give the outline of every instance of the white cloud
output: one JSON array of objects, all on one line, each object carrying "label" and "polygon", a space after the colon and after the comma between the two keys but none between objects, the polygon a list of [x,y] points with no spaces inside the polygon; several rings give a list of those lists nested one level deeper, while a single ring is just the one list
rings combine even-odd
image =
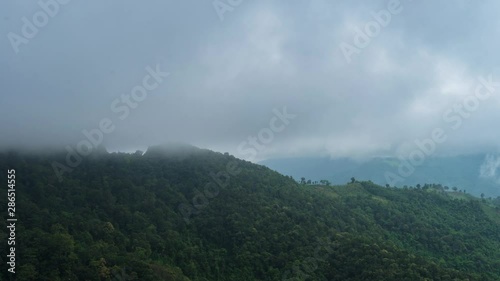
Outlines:
[{"label": "white cloud", "polygon": [[492,155],[491,154],[487,155],[483,163],[480,168],[479,173],[481,178],[483,178],[495,181],[495,182],[500,184],[500,177],[499,173],[500,163],[500,156],[496,155]]}]

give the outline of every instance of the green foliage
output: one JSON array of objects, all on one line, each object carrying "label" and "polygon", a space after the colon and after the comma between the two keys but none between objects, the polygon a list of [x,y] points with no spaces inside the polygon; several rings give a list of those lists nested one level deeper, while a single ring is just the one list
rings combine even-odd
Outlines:
[{"label": "green foliage", "polygon": [[[13,153],[0,154],[0,167],[3,172],[12,167],[17,170],[17,210],[20,223],[17,232],[19,264],[17,280],[222,280],[500,280],[500,228],[497,201],[484,203],[465,194],[465,199],[459,199],[433,185],[424,185],[425,189],[381,187],[369,182],[352,181],[348,186],[302,185],[265,167],[238,160],[229,155],[191,148],[165,152],[160,148],[153,148],[144,154],[102,153],[90,156],[59,183],[51,167],[52,160],[64,163],[64,155],[24,155]],[[236,163],[239,174],[228,174],[228,163]],[[0,280],[9,280],[6,270],[1,270]],[[178,208],[182,204],[190,210],[187,216]],[[7,197],[1,196],[0,205],[5,206]],[[0,252],[5,253],[6,243],[1,243]],[[5,232],[0,232],[1,240],[5,241]]]}]

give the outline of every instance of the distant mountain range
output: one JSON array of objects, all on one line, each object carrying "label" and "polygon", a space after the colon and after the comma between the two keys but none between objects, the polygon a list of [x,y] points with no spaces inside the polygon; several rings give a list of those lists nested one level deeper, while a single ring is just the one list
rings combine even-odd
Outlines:
[{"label": "distant mountain range", "polygon": [[479,197],[482,192],[487,197],[500,197],[500,175],[496,175],[500,170],[500,156],[488,154],[476,154],[474,155],[466,155],[428,158],[419,165],[414,165],[410,162],[394,158],[374,158],[364,161],[358,161],[348,158],[331,159],[327,157],[321,158],[291,158],[269,159],[259,163],[283,174],[292,176],[296,181],[304,177],[313,181],[318,181],[324,179],[336,184],[345,184],[353,177],[360,180],[370,180],[377,184],[401,187],[405,185],[412,186],[419,184],[432,183],[441,184],[450,188],[456,187],[460,189]]}]

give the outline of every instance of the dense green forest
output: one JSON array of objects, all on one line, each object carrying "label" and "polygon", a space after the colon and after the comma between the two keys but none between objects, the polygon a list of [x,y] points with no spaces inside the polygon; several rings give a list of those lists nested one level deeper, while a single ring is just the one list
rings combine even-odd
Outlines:
[{"label": "dense green forest", "polygon": [[[500,212],[496,202],[443,190],[434,186],[400,188],[382,187],[369,182],[353,182],[341,186],[303,185],[290,177],[281,175],[265,167],[237,159],[230,155],[185,146],[180,148],[152,147],[145,153],[130,154],[98,152],[86,157],[80,165],[64,175],[64,181],[59,181],[52,167],[54,161],[65,163],[65,153],[28,154],[5,152],[0,154],[1,182],[7,182],[7,169],[16,169],[17,263],[15,277],[6,270],[7,231],[0,232],[1,271],[0,280],[201,280],[495,280],[500,280]],[[6,196],[0,196],[0,205],[7,206]],[[0,226],[5,231],[7,222],[3,219]]]}]

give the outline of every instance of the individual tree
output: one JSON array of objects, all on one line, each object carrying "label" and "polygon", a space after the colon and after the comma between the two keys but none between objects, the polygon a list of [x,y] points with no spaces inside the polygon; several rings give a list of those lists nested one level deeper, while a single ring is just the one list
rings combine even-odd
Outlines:
[{"label": "individual tree", "polygon": [[306,184],[306,180],[305,177],[301,177],[300,185],[301,184]]},{"label": "individual tree", "polygon": [[355,183],[355,181],[356,181],[354,177],[351,177],[351,183]]},{"label": "individual tree", "polygon": [[452,191],[456,191],[455,192],[459,189],[455,186],[451,188],[454,190]]}]

